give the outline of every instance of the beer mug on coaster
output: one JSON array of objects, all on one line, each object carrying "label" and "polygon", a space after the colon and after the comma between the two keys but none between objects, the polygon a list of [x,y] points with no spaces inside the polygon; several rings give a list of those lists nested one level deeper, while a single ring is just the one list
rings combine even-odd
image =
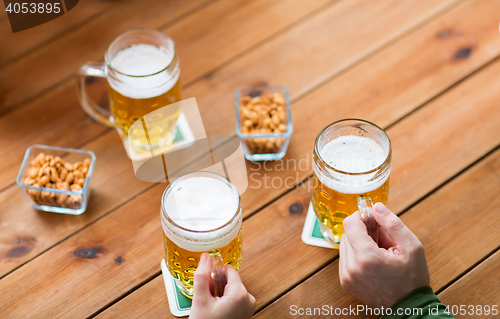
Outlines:
[{"label": "beer mug on coaster", "polygon": [[222,175],[211,172],[198,171],[186,174],[178,178],[168,185],[163,194],[161,202],[161,220],[164,238],[164,254],[165,262],[169,272],[174,278],[177,286],[182,293],[189,298],[192,298],[193,291],[194,275],[202,253],[207,252],[212,256],[213,263],[212,272],[214,296],[222,296],[227,279],[225,264],[230,264],[238,271],[242,258],[242,208],[237,187]]},{"label": "beer mug on coaster", "polygon": [[318,135],[315,142],[313,156],[314,183],[313,190],[312,205],[319,222],[322,235],[338,249],[343,231],[343,219],[359,210],[367,228],[369,234],[377,243],[378,237],[378,225],[374,219],[372,207],[372,202],[381,202],[386,205],[388,197],[389,176],[391,169],[391,145],[389,137],[380,127],[367,121],[355,119],[345,119],[333,123],[324,128]]},{"label": "beer mug on coaster", "polygon": [[[80,68],[78,77],[79,99],[84,110],[94,119],[104,124],[117,129],[128,152],[130,147],[136,152],[149,152],[153,149],[169,146],[175,138],[176,123],[181,113],[181,107],[174,105],[168,108],[166,106],[181,100],[180,71],[179,61],[175,48],[174,42],[165,34],[157,30],[144,28],[131,30],[124,33],[116,38],[109,46],[105,54],[105,62],[90,62]],[[87,77],[102,77],[107,79],[109,96],[110,110],[105,109],[89,99],[87,94],[85,81]],[[131,125],[140,119],[144,127]],[[156,112],[148,116],[148,114],[161,108],[167,109],[160,112]]]}]

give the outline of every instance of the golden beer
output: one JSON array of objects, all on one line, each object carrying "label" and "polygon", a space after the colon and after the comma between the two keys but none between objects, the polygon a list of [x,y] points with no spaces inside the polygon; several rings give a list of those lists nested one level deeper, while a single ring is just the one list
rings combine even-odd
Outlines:
[{"label": "golden beer", "polygon": [[[184,249],[180,247],[173,242],[164,234],[164,239],[165,259],[167,267],[172,276],[183,285],[188,293],[188,297],[191,297],[192,293],[194,274],[196,270],[202,251],[195,252]],[[209,254],[220,253],[225,264],[231,264],[237,270],[239,270],[241,262],[242,242],[242,230],[241,227],[236,236],[230,243],[223,247],[208,251]]]},{"label": "golden beer", "polygon": [[391,152],[390,141],[384,131],[373,124],[362,120],[343,120],[332,124],[323,130],[318,136],[315,145],[313,169],[314,167],[312,205],[315,213],[320,223],[320,228],[323,236],[337,247],[340,243],[340,238],[344,232],[343,225],[344,219],[358,210],[358,198],[369,198],[374,202],[381,202],[387,205],[389,178],[391,166]]},{"label": "golden beer", "polygon": [[231,264],[238,271],[242,258],[242,215],[239,195],[235,186],[222,176],[209,172],[197,172],[184,175],[178,178],[167,187],[162,198],[162,210],[161,217],[164,236],[165,262],[170,273],[174,278],[179,289],[183,294],[190,298],[192,297],[194,275],[201,255],[204,251],[213,254],[220,254],[224,264]]},{"label": "golden beer", "polygon": [[[181,88],[179,78],[180,72],[178,59],[175,51],[144,43],[130,46],[118,51],[110,62],[109,81],[109,91],[110,109],[115,126],[121,131],[121,135],[128,139],[134,149],[139,150],[149,150],[170,145],[174,139],[176,123],[181,113],[181,107],[177,105],[169,108],[168,105],[181,100]],[[136,125],[132,126],[136,121],[140,121]]]}]

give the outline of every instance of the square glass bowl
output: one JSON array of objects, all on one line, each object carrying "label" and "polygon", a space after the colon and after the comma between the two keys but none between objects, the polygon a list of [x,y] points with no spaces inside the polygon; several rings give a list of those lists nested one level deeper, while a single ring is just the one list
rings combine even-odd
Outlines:
[{"label": "square glass bowl", "polygon": [[[287,89],[282,86],[257,86],[238,88],[235,93],[236,131],[238,136],[241,140],[244,154],[246,159],[250,161],[257,161],[278,160],[285,156],[293,130],[291,116],[289,94]],[[279,104],[275,103],[275,99],[270,97],[276,93],[282,97]],[[285,125],[278,129],[281,124]],[[261,99],[264,97],[268,97],[268,99]]]},{"label": "square glass bowl", "polygon": [[[82,214],[86,210],[90,192],[89,184],[93,171],[96,157],[93,152],[85,150],[73,149],[40,145],[32,145],[27,150],[19,173],[16,181],[24,195],[34,208],[39,210],[51,212],[78,215]],[[25,184],[25,180],[30,177],[32,163],[40,153],[48,155],[58,156],[67,163],[74,164],[81,161],[82,165],[86,158],[90,160],[83,186],[80,190],[69,190],[54,188],[32,186]],[[64,182],[60,177],[58,173],[59,182]],[[56,179],[50,183],[57,183]],[[69,176],[66,181],[70,179]],[[57,173],[57,168],[55,167]]]}]

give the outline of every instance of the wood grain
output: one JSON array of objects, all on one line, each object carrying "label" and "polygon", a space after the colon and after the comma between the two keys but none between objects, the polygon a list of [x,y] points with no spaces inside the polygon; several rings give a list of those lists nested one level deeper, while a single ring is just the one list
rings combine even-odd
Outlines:
[{"label": "wood grain", "polygon": [[[288,0],[268,1],[264,0],[244,1],[226,1],[217,1],[212,5],[190,15],[185,19],[169,27],[160,29],[175,41],[180,56],[182,60],[182,78],[185,83],[189,83],[203,76],[210,76],[210,72],[230,62],[246,52],[256,50],[259,46],[291,28],[306,23],[312,19],[320,12],[330,7],[335,7],[340,0],[317,0],[305,2],[298,0]],[[211,32],[206,32],[208,27]]]},{"label": "wood grain", "polygon": [[[204,124],[212,134],[224,134],[229,130],[234,133],[234,106],[233,93],[238,87],[257,85],[283,85],[287,87],[293,100],[327,81],[334,76],[421,24],[457,3],[456,1],[399,1],[395,0],[371,1],[357,0],[353,1],[343,1],[326,9],[312,19],[291,29],[243,56],[236,61],[189,88],[185,93],[186,97],[196,97],[204,119]],[[213,112],[219,116],[212,116]],[[217,111],[222,109],[226,112]]]},{"label": "wood grain", "polygon": [[[500,238],[500,233],[496,231],[500,225],[500,200],[497,195],[497,191],[500,186],[500,151],[498,150],[411,209],[402,215],[402,220],[415,234],[420,239],[424,246],[431,276],[431,285],[436,291],[453,280],[481,260],[484,256],[497,249]],[[354,307],[361,303],[341,289],[338,277],[338,260],[335,261],[299,285],[259,313],[255,318],[275,318],[289,313],[291,304],[304,308],[321,307],[326,304],[337,308]],[[490,295],[498,295],[498,287],[494,287]],[[470,297],[471,290],[460,290],[465,295]],[[481,245],[479,245],[470,238],[481,238]],[[348,318],[363,318],[366,316],[344,316]],[[481,273],[487,273],[484,269]]]},{"label": "wood grain", "polygon": [[2,50],[0,50],[0,65],[11,62],[13,59],[17,59],[22,55],[28,54],[32,50],[45,45],[65,33],[73,31],[75,28],[79,28],[93,19],[100,14],[105,14],[109,7],[115,4],[111,1],[86,0],[79,2],[75,9],[68,12],[54,20],[33,28],[21,32],[13,33],[9,23],[0,22],[0,43],[2,43]]},{"label": "wood grain", "polygon": [[[442,302],[450,306],[451,313],[457,313],[453,307],[455,304],[460,312],[460,305],[465,305],[466,315],[460,314],[453,316],[457,319],[464,318],[498,318],[498,314],[492,313],[492,306],[495,305],[498,311],[500,296],[500,290],[497,284],[499,279],[498,275],[500,271],[500,252],[498,251],[495,253],[462,277],[438,295]],[[486,305],[488,305],[490,310],[488,315],[485,314]],[[479,311],[478,306],[483,309],[481,314]],[[474,307],[471,310],[470,306]]]}]

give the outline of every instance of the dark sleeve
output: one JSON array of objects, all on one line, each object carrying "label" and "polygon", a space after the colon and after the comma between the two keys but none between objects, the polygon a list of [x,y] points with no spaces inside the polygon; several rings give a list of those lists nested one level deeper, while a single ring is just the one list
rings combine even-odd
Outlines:
[{"label": "dark sleeve", "polygon": [[455,318],[450,314],[445,314],[446,306],[442,304],[438,298],[434,293],[431,287],[424,287],[415,290],[404,297],[391,307],[392,313],[390,316],[388,308],[386,314],[380,319],[442,319]]}]

